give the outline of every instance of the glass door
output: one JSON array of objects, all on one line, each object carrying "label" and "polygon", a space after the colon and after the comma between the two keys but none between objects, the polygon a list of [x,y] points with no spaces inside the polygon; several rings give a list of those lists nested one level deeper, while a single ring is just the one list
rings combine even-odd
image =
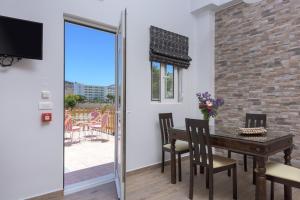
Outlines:
[{"label": "glass door", "polygon": [[117,33],[117,46],[116,79],[116,132],[115,136],[116,146],[116,153],[115,170],[116,184],[118,196],[119,200],[125,200],[125,174],[126,166],[125,168],[126,160],[126,127],[126,10],[124,10],[121,15],[121,18]]}]

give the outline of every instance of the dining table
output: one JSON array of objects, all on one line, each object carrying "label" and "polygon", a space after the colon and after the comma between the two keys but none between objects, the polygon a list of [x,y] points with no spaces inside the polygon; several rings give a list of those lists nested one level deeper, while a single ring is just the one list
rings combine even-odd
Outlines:
[{"label": "dining table", "polygon": [[[284,160],[286,165],[291,165],[291,155],[293,147],[293,139],[294,135],[290,133],[284,133],[271,130],[268,129],[267,133],[262,136],[245,136],[241,135],[237,132],[237,128],[227,127],[215,127],[213,125],[210,129],[210,142],[213,147],[218,148],[229,150],[253,156],[256,160],[256,184],[255,200],[267,200],[266,175],[266,163],[269,157],[279,152],[284,152]],[[188,137],[185,126],[180,127],[173,127],[169,129],[169,135],[171,146],[171,183],[176,185],[176,163],[175,144],[176,140],[188,141]],[[292,200],[292,191],[290,186],[284,186],[284,200]]]}]

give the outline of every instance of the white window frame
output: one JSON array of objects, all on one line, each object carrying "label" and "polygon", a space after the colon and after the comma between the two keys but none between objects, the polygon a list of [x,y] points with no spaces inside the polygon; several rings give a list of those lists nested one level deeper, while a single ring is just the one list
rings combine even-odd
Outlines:
[{"label": "white window frame", "polygon": [[[172,65],[174,68],[174,98],[165,98],[165,81],[166,75],[165,77],[166,70],[166,66],[169,64],[161,63],[160,64],[160,100],[152,100],[151,98],[151,102],[162,103],[178,103],[182,102],[183,98],[182,97],[182,72],[181,68]],[[152,62],[151,64],[151,74],[152,72]],[[151,86],[152,88],[152,84],[151,82]],[[152,89],[151,87],[151,91],[152,93]]]},{"label": "white window frame", "polygon": [[179,84],[178,77],[178,71],[176,66],[172,65],[174,70],[173,72],[174,74],[173,85],[174,93],[173,98],[167,98],[165,97],[166,91],[165,92],[166,87],[165,80],[167,77],[165,76],[167,68],[167,64],[161,64],[161,90],[160,88],[161,94],[161,102],[165,102],[167,103],[174,102],[178,102],[178,82]]}]

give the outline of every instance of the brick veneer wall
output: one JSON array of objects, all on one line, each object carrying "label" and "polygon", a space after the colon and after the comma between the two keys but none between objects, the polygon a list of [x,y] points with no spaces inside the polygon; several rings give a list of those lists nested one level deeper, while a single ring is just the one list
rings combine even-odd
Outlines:
[{"label": "brick veneer wall", "polygon": [[[243,3],[238,4],[234,6],[217,12],[216,17],[215,50],[215,90],[216,96],[225,98],[225,105],[221,108],[216,121],[216,127],[225,126],[243,127],[245,119],[245,112],[256,113],[266,113],[269,131],[290,132],[296,135],[294,140],[296,147],[293,153],[293,163],[300,167],[300,53],[300,0],[265,0],[257,4],[250,5]],[[277,160],[283,155],[277,155]]]}]

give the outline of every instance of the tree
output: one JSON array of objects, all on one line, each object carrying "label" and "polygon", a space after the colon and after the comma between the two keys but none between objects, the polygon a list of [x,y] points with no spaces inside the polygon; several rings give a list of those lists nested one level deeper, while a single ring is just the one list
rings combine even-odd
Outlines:
[{"label": "tree", "polygon": [[111,94],[109,94],[105,97],[109,100],[109,102],[113,103],[115,100],[115,96]]},{"label": "tree", "polygon": [[152,67],[152,98],[155,99],[159,99],[160,97],[160,79],[161,74],[160,67]]},{"label": "tree", "polygon": [[64,100],[65,106],[65,108],[73,110],[72,109],[76,106],[77,102],[76,99],[76,95],[68,94],[70,95],[66,95]]},{"label": "tree", "polygon": [[95,97],[93,100],[94,103],[102,103],[102,101],[99,97]]},{"label": "tree", "polygon": [[75,96],[77,103],[84,103],[85,102],[87,98],[85,96],[81,95],[75,95]]},{"label": "tree", "polygon": [[68,110],[70,107],[71,111],[78,103],[82,103],[86,101],[86,97],[81,95],[76,95],[70,94],[65,96],[65,102],[64,100],[65,106]]}]

